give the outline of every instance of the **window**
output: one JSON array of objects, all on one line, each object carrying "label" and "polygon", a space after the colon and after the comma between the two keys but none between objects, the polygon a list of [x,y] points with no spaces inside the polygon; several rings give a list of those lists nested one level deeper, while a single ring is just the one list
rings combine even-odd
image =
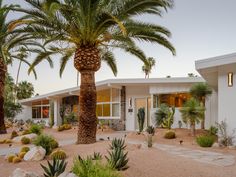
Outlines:
[{"label": "window", "polygon": [[49,109],[50,111],[49,101],[47,100],[44,100],[42,101],[33,102],[32,105],[32,118],[38,119],[45,118],[49,118]]},{"label": "window", "polygon": [[164,104],[162,103],[169,105],[167,106],[182,107],[185,102],[190,98],[190,95],[187,93],[176,93],[174,94],[157,94],[153,95],[153,108],[156,108],[160,106],[160,104]]},{"label": "window", "polygon": [[100,91],[97,92],[97,103],[96,112],[98,117],[119,117],[120,115],[120,91],[119,89],[115,89],[111,88],[113,89],[108,89]]}]

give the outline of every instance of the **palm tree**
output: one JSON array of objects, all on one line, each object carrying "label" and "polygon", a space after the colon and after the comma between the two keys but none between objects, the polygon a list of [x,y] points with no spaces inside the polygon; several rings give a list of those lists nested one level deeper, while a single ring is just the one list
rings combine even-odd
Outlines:
[{"label": "palm tree", "polygon": [[[205,102],[206,98],[212,94],[212,90],[207,83],[197,83],[192,86],[190,90],[190,94],[195,98],[205,107]],[[201,122],[201,129],[205,129],[205,113],[204,116]]]},{"label": "palm tree", "polygon": [[142,70],[145,74],[145,78],[149,78],[149,76],[153,67],[155,66],[156,62],[154,58],[150,57],[148,59],[147,57],[147,62],[142,66]]},{"label": "palm tree", "polygon": [[27,32],[43,39],[48,50],[38,55],[32,65],[31,69],[49,56],[57,54],[61,54],[61,62],[60,74],[61,76],[67,63],[72,57],[74,60],[74,66],[80,73],[81,80],[79,101],[80,106],[77,143],[82,144],[94,143],[96,140],[97,119],[96,114],[96,99],[95,72],[99,70],[101,66],[101,61],[106,62],[111,68],[114,74],[117,74],[116,60],[112,50],[117,48],[134,55],[147,64],[146,57],[141,49],[135,44],[134,40],[156,43],[165,47],[175,54],[175,49],[167,39],[172,35],[167,29],[161,26],[140,21],[135,18],[137,15],[150,14],[161,16],[163,11],[173,6],[172,0],[124,0],[120,1],[114,0],[66,0],[62,1],[56,0],[25,0],[32,7],[28,9],[15,8],[14,9],[27,14],[23,19],[28,21],[28,25],[21,29],[22,33]]},{"label": "palm tree", "polygon": [[[30,51],[38,52],[38,49],[35,48],[31,50],[27,47],[30,46],[37,46],[35,40],[31,40],[32,38],[33,37],[26,34],[22,34],[15,31],[19,25],[23,22],[22,20],[12,21],[7,22],[6,18],[12,8],[14,8],[17,6],[9,5],[2,5],[2,0],[0,0],[0,54],[0,134],[5,133],[6,133],[6,130],[4,122],[4,89],[6,77],[7,69],[8,64],[12,64],[13,60],[19,60],[25,63],[30,67],[30,63],[24,58],[20,57],[19,56],[20,49],[25,48],[25,50]],[[35,70],[33,70],[33,72],[36,78],[36,75]]]},{"label": "palm tree", "polygon": [[182,117],[183,122],[187,124],[187,123],[190,124],[191,131],[191,135],[194,136],[195,136],[195,126],[196,122],[197,124],[204,118],[204,114],[205,108],[201,106],[197,99],[191,98],[192,99],[188,100],[180,110]]},{"label": "palm tree", "polygon": [[16,90],[18,91],[16,92],[17,94],[16,96],[18,100],[29,98],[34,95],[34,88],[32,84],[32,83],[25,81],[20,82],[16,87],[18,88]]}]

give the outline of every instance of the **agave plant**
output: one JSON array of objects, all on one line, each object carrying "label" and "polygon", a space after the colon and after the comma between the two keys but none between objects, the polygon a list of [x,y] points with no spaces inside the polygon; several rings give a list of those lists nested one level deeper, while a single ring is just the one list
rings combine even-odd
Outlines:
[{"label": "agave plant", "polygon": [[112,145],[111,143],[110,148],[111,150],[119,148],[121,149],[125,149],[126,147],[125,142],[126,141],[122,139],[118,139],[116,138],[112,140]]},{"label": "agave plant", "polygon": [[57,177],[64,172],[67,165],[67,161],[66,163],[65,160],[59,160],[54,158],[52,163],[51,163],[48,161],[47,160],[48,166],[49,167],[43,166],[45,165],[40,164],[43,169],[45,173],[44,174],[45,177]]},{"label": "agave plant", "polygon": [[94,153],[91,159],[94,160],[101,160],[102,158],[102,156],[100,152],[94,152]]}]

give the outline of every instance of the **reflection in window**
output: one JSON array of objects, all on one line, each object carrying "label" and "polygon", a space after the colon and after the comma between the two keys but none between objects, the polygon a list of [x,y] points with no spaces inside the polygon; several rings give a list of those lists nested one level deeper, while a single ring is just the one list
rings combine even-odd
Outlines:
[{"label": "reflection in window", "polygon": [[33,102],[32,105],[32,118],[38,119],[45,118],[49,118],[49,109],[50,111],[49,101],[47,100],[44,100],[42,101]]},{"label": "reflection in window", "polygon": [[119,108],[120,104],[119,103],[116,103],[112,104],[112,117],[118,117],[119,115]]},{"label": "reflection in window", "polygon": [[163,104],[164,103],[168,105],[168,106],[181,107],[182,107],[185,102],[190,98],[190,94],[186,93],[176,93],[174,94],[165,94],[153,95],[153,107],[156,108],[160,106],[160,104]]},{"label": "reflection in window", "polygon": [[41,107],[32,107],[32,118],[41,118]]},{"label": "reflection in window", "polygon": [[43,106],[42,109],[42,114],[43,116],[41,117],[45,118],[49,118],[49,106]]}]

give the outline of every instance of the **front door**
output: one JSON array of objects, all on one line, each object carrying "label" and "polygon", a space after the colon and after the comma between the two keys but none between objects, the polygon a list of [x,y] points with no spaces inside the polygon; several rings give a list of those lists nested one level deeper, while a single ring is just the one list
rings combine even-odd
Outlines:
[{"label": "front door", "polygon": [[145,116],[144,125],[144,129],[145,131],[146,127],[150,125],[150,114],[151,102],[151,98],[147,97],[149,98],[136,98],[135,101],[135,129],[138,130],[139,130],[138,120],[137,113],[138,115],[138,111],[140,108],[144,108],[145,110]]}]

